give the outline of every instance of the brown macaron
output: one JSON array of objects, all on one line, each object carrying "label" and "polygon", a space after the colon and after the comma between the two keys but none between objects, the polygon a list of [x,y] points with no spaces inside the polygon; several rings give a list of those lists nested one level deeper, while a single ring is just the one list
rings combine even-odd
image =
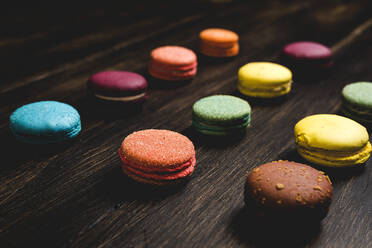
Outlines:
[{"label": "brown macaron", "polygon": [[306,219],[311,220],[321,220],[327,215],[333,192],[331,182],[328,176],[323,172],[315,169],[307,165],[299,163],[279,160],[264,164],[254,169],[248,175],[245,186],[245,200],[246,206],[250,209],[258,210],[258,212],[261,216],[278,217],[285,219],[290,218],[295,220],[299,218],[302,220]]}]

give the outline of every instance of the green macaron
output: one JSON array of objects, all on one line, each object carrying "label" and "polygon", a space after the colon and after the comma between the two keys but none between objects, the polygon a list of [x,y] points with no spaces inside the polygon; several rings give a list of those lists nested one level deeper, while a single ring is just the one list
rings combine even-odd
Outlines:
[{"label": "green macaron", "polygon": [[243,133],[250,123],[251,115],[251,108],[248,102],[238,97],[227,95],[213,95],[201,99],[194,103],[193,108],[193,120],[192,124],[198,132],[209,135],[226,135],[238,133]]},{"label": "green macaron", "polygon": [[372,82],[357,82],[346,85],[343,89],[342,92],[342,104],[341,111],[348,117],[360,122],[368,123],[372,123]]}]

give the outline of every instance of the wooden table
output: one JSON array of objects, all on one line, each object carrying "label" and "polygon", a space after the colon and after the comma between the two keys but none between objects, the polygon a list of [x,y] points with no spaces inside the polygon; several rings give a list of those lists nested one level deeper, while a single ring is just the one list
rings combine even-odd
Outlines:
[{"label": "wooden table", "polygon": [[[305,116],[318,113],[337,113],[340,105],[340,91],[345,84],[355,81],[366,80],[372,81],[372,4],[371,0],[345,1],[341,0],[317,1],[236,1],[220,4],[203,1],[132,1],[132,2],[76,4],[53,2],[23,6],[15,5],[0,10],[0,66],[1,74],[0,97],[1,152],[0,181],[0,247],[280,247],[372,247],[372,212],[371,161],[361,170],[345,170],[328,171],[334,183],[334,197],[329,214],[317,228],[309,228],[306,223],[294,228],[303,231],[295,232],[284,231],[277,235],[247,216],[244,209],[243,187],[247,172],[260,164],[274,160],[285,159],[303,162],[294,149],[293,128],[296,122]],[[285,101],[277,103],[250,102],[253,109],[252,124],[244,138],[234,141],[201,139],[191,128],[191,108],[193,103],[201,97],[213,94],[236,94],[237,72],[239,67],[250,61],[278,61],[281,48],[287,43],[299,40],[315,40],[330,46],[335,54],[335,66],[328,76],[306,83],[299,80],[294,83],[292,92]],[[148,128],[171,129],[187,135],[196,144],[197,166],[190,182],[182,188],[159,190],[141,186],[127,179],[121,171],[117,150],[123,138],[134,131]],[[157,46],[171,44],[197,49],[197,35],[203,28],[220,27],[234,30],[240,34],[241,53],[236,58],[228,60],[210,59],[199,55],[198,75],[191,83],[177,87],[158,86],[146,73],[149,52]],[[66,102],[77,108],[81,115],[83,129],[76,141],[58,148],[21,145],[15,141],[8,129],[8,120],[10,113],[23,104],[46,99]],[[149,98],[140,110],[99,104],[87,95],[86,82],[91,73],[112,69],[127,70],[143,73],[150,83]],[[283,222],[283,231],[288,228]]]}]

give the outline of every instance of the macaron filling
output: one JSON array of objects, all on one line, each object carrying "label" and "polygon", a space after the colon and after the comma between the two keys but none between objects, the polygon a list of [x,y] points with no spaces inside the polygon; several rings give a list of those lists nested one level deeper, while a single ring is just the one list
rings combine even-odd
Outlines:
[{"label": "macaron filling", "polygon": [[370,156],[372,149],[370,142],[368,142],[364,147],[359,150],[355,151],[335,151],[323,149],[316,149],[314,148],[310,149],[299,144],[297,144],[297,150],[302,156],[306,157],[309,161],[317,163],[321,162],[323,165],[336,166],[334,165],[341,166],[346,166],[358,164],[361,164],[367,161]]},{"label": "macaron filling", "polygon": [[73,138],[79,134],[81,130],[81,126],[80,124],[76,124],[75,126],[71,128],[72,129],[68,131],[63,133],[53,134],[52,133],[48,134],[44,133],[42,134],[38,134],[24,133],[14,130],[11,127],[11,130],[14,136],[18,139],[23,141],[23,142],[35,144],[42,144],[55,143]]},{"label": "macaron filling", "polygon": [[219,122],[221,123],[216,122],[212,123],[212,122],[205,121],[201,119],[194,115],[193,114],[193,118],[192,125],[200,132],[208,134],[210,133],[222,135],[229,134],[227,133],[238,131],[243,131],[249,126],[250,122],[250,116],[245,117],[242,119],[238,121],[242,123],[227,123]]},{"label": "macaron filling", "polygon": [[129,102],[141,99],[145,97],[146,95],[146,93],[142,93],[137,95],[131,96],[116,97],[110,96],[106,96],[98,94],[95,94],[96,97],[105,100],[114,101]]},{"label": "macaron filling", "polygon": [[162,180],[173,180],[183,178],[190,175],[194,170],[195,165],[196,161],[194,156],[190,161],[188,161],[189,166],[188,166],[182,170],[175,172],[169,172],[165,173],[165,172],[161,173],[157,172],[147,172],[139,169],[135,167],[132,167],[132,165],[126,164],[123,163],[122,167],[129,171],[137,176],[147,179]]},{"label": "macaron filling", "polygon": [[267,97],[278,96],[283,95],[287,93],[291,90],[291,85],[293,81],[289,82],[279,86],[261,85],[254,84],[252,85],[246,84],[239,82],[238,84],[238,88],[240,92],[246,95],[260,96],[262,97],[269,96]]}]

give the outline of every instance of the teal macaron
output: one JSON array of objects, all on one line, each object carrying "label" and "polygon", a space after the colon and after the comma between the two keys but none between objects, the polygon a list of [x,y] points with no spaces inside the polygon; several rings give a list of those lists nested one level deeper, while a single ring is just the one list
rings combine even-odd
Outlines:
[{"label": "teal macaron", "polygon": [[356,82],[347,85],[343,88],[342,93],[342,105],[341,110],[343,114],[352,119],[359,122],[366,123],[372,123],[372,82]]},{"label": "teal macaron", "polygon": [[71,140],[81,132],[81,123],[80,116],[77,110],[71,106],[62,102],[52,101],[41,101],[24,105],[15,110],[10,117],[9,124],[11,132],[13,133],[16,139],[24,143],[39,144],[45,144],[56,143]]},{"label": "teal macaron", "polygon": [[251,116],[251,108],[248,102],[240,98],[229,95],[214,95],[212,96],[205,97],[195,102],[193,108],[192,125],[198,132],[209,135],[226,135],[243,133],[250,124]]}]

